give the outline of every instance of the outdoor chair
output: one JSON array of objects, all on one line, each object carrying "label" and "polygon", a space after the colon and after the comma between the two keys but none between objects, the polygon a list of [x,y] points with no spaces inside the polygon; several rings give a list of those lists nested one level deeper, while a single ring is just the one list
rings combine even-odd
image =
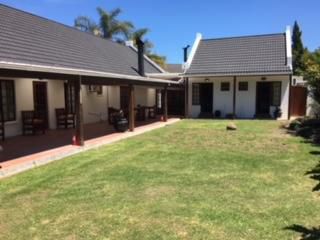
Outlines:
[{"label": "outdoor chair", "polygon": [[63,128],[68,129],[69,127],[74,128],[75,128],[75,114],[71,113],[69,113],[63,108],[58,108],[60,109],[55,109],[56,113],[56,118],[57,128]]},{"label": "outdoor chair", "polygon": [[138,105],[136,109],[135,108],[136,112],[136,120],[139,121],[145,121],[146,117],[146,107]]},{"label": "outdoor chair", "polygon": [[23,135],[27,135],[30,134],[34,135],[38,132],[40,132],[43,134],[45,133],[46,125],[45,120],[45,116],[44,118],[43,114],[35,112],[36,111],[22,111],[22,129]]},{"label": "outdoor chair", "polygon": [[0,111],[0,137],[2,140],[3,142],[5,138],[5,131],[4,124],[5,126],[3,115]]}]

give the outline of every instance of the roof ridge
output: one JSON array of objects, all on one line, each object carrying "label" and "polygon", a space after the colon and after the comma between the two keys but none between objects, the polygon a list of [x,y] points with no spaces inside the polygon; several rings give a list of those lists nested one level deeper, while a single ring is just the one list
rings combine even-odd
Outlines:
[{"label": "roof ridge", "polygon": [[1,3],[0,2],[0,6],[1,6],[17,11],[34,17],[39,18],[45,21],[53,23],[69,29],[80,33],[85,34],[92,37],[106,41],[126,47],[125,45],[122,45],[110,39],[100,37],[93,34],[89,32],[82,31],[76,28],[71,26],[57,21],[58,20],[53,20],[36,14],[20,9],[14,7]]},{"label": "roof ridge", "polygon": [[214,38],[210,38],[200,40],[202,41],[206,41],[223,40],[231,39],[244,38],[248,38],[259,37],[272,36],[281,35],[285,35],[285,33],[271,33],[269,34],[262,34],[250,35],[236,36],[228,37]]}]

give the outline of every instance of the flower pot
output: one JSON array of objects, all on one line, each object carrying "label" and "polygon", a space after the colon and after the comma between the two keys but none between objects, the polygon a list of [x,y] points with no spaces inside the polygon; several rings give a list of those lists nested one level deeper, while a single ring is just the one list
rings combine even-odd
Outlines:
[{"label": "flower pot", "polygon": [[123,118],[120,118],[116,120],[114,124],[114,129],[115,127],[116,131],[121,132],[126,132],[128,129],[128,123],[127,119]]}]

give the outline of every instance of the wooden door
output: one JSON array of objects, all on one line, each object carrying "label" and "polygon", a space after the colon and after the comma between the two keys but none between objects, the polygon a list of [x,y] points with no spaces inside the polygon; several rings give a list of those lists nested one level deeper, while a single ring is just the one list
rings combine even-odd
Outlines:
[{"label": "wooden door", "polygon": [[303,86],[292,86],[290,92],[290,115],[293,116],[305,116],[306,112],[307,96],[307,88]]},{"label": "wooden door", "polygon": [[213,83],[201,83],[200,86],[200,99],[201,113],[212,113],[213,111]]},{"label": "wooden door", "polygon": [[47,129],[48,127],[48,108],[47,89],[47,83],[45,82],[40,82],[37,81],[33,82],[33,86],[34,106],[34,111],[39,115],[43,116],[45,120],[45,124]]},{"label": "wooden door", "polygon": [[270,82],[259,82],[257,83],[256,96],[256,114],[259,115],[268,115],[270,114],[271,98],[272,83]]},{"label": "wooden door", "polygon": [[183,90],[168,90],[167,100],[168,102],[168,114],[171,115],[184,115],[184,111],[185,111],[184,107],[185,101],[184,102],[185,95]]}]

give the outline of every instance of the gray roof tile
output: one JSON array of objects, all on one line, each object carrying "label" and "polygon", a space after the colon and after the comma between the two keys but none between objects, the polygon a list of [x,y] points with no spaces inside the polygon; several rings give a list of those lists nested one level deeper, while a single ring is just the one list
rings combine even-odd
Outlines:
[{"label": "gray roof tile", "polygon": [[[121,74],[139,76],[137,72],[137,55],[136,51],[129,47],[82,32],[74,28],[28,13],[0,4],[0,61],[61,67]],[[148,73],[159,73],[160,71],[147,60],[145,60],[145,71]]]},{"label": "gray roof tile", "polygon": [[190,67],[186,73],[189,74],[202,74],[225,75],[253,73],[266,73],[270,72],[275,73],[290,73],[291,71],[286,62],[286,41],[285,34],[272,34],[268,35],[262,35],[241,37],[214,39],[207,39],[201,40]]},{"label": "gray roof tile", "polygon": [[166,64],[165,69],[167,72],[172,73],[182,73],[182,64]]}]

